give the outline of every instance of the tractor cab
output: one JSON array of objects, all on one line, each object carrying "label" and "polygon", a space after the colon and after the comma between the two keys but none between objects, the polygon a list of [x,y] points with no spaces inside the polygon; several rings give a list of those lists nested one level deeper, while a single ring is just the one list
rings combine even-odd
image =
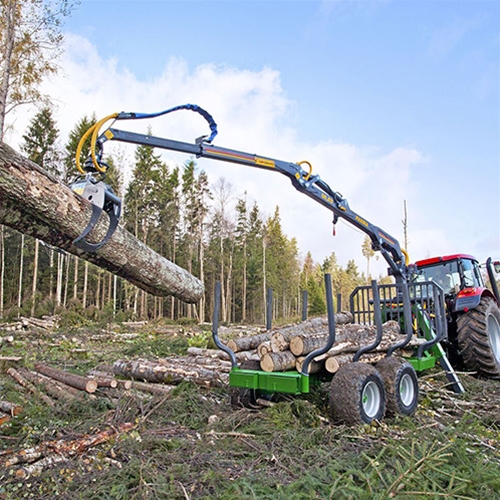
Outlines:
[{"label": "tractor cab", "polygon": [[416,262],[417,270],[413,280],[415,282],[429,281],[434,282],[442,288],[450,311],[466,311],[477,306],[483,293],[485,290],[485,286],[478,261],[474,257],[464,254],[458,254],[447,256],[430,258]]}]

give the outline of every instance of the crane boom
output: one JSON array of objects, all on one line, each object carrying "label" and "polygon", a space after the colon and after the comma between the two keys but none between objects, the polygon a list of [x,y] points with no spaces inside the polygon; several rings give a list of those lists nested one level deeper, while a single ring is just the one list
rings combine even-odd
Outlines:
[{"label": "crane boom", "polygon": [[283,174],[288,177],[295,188],[330,210],[334,213],[334,225],[340,217],[370,236],[373,249],[381,252],[390,267],[390,273],[395,276],[397,281],[406,281],[407,271],[407,258],[396,239],[355,212],[351,210],[347,201],[342,195],[335,191],[317,175],[312,175],[311,170],[307,171],[301,166],[309,162],[294,163],[235,150],[216,146],[201,139],[193,143],[184,142],[112,128],[108,128],[98,139],[98,144],[102,146],[104,142],[111,140],[164,149],[193,155],[199,158],[204,158],[249,166]]}]

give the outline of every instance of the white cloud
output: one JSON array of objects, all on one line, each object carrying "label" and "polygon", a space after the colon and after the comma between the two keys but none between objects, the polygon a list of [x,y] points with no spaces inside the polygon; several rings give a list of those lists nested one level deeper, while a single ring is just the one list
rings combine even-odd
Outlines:
[{"label": "white cloud", "polygon": [[[214,143],[218,145],[292,162],[308,160],[323,180],[346,197],[353,210],[402,241],[403,200],[408,200],[410,206],[418,207],[418,186],[413,183],[411,173],[415,166],[425,161],[421,152],[414,148],[398,147],[391,151],[367,149],[335,140],[313,143],[302,142],[293,126],[295,103],[287,99],[281,85],[279,72],[270,68],[255,71],[205,64],[191,71],[182,59],[171,59],[159,77],[142,82],[115,60],[103,60],[87,39],[69,34],[66,39],[67,49],[62,61],[63,73],[44,84],[44,90],[59,104],[55,114],[63,143],[78,120],[84,115],[95,113],[98,118],[120,111],[155,112],[188,102],[200,105],[213,115],[219,127],[219,134]],[[351,258],[356,259],[361,270],[365,268],[361,250],[364,233],[339,224],[336,238],[331,237],[332,214],[309,198],[296,192],[286,177],[256,169],[220,162],[200,160],[200,166],[206,170],[212,183],[221,175],[235,187],[235,196],[241,196],[246,189],[249,199],[254,199],[265,213],[271,214],[279,204],[284,229],[289,237],[296,237],[303,255],[309,249],[318,262],[335,250],[341,265]],[[208,127],[200,116],[190,112],[180,112],[150,121],[126,122],[126,128],[146,132],[148,125],[152,126],[155,135],[191,142],[197,137],[208,132]],[[17,117],[16,134],[11,141],[15,147],[34,111],[23,110]],[[443,242],[445,238],[440,229],[422,235],[422,242]],[[178,164],[186,160],[185,156],[165,153],[165,157]],[[416,244],[417,236],[412,234],[412,246],[423,252],[427,251],[425,244]],[[387,265],[381,261],[371,269],[384,274]],[[119,145],[132,158],[134,146]],[[413,217],[419,219],[420,211],[416,208]],[[440,246],[428,244],[429,250]]]}]

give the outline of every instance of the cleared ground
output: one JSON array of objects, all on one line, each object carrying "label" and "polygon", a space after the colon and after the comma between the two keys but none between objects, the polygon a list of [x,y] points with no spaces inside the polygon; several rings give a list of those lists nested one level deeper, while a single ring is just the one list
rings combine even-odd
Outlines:
[{"label": "cleared ground", "polygon": [[[230,408],[228,387],[210,388],[183,382],[167,395],[153,395],[137,390],[103,389],[91,396],[82,394],[69,401],[55,399],[52,407],[30,394],[4,372],[10,363],[5,362],[0,377],[0,399],[19,404],[23,412],[0,425],[0,499],[98,499],[334,499],[500,499],[500,381],[477,380],[471,375],[460,375],[467,394],[458,397],[447,390],[445,376],[438,370],[420,378],[421,391],[419,408],[413,418],[396,418],[371,426],[349,427],[333,425],[328,418],[327,386],[322,386],[306,397],[280,397],[272,406],[258,409]],[[0,357],[19,356],[23,359],[16,365],[31,368],[39,361],[82,375],[99,365],[113,363],[116,359],[155,358],[183,354],[189,345],[203,345],[209,337],[208,327],[150,324],[134,328],[122,326],[111,329],[88,324],[80,327],[61,327],[54,332],[33,328],[13,332],[14,342],[0,346]],[[58,452],[59,459],[33,469],[27,468],[38,461],[6,465],[7,460],[30,448],[43,449],[47,456],[55,441],[67,444],[80,442],[105,431],[110,438],[77,451]]]}]

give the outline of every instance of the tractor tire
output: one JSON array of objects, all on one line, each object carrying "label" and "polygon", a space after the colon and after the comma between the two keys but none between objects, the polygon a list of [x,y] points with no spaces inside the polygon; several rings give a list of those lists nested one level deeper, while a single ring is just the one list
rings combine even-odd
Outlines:
[{"label": "tractor tire", "polygon": [[384,382],[386,397],[386,414],[389,416],[394,416],[398,414],[409,416],[417,410],[419,391],[417,375],[412,365],[407,361],[395,356],[391,356],[383,359],[376,364],[375,367],[381,375]]},{"label": "tractor tire", "polygon": [[375,420],[381,421],[385,414],[386,398],[383,379],[375,368],[368,364],[357,362],[342,366],[332,380],[330,387],[329,409],[330,415],[334,421],[349,425],[370,424]]},{"label": "tractor tire", "polygon": [[496,301],[489,297],[483,297],[476,308],[468,312],[461,315],[457,320],[457,339],[458,347],[466,369],[477,372],[479,376],[496,379],[500,379],[500,309]]}]

